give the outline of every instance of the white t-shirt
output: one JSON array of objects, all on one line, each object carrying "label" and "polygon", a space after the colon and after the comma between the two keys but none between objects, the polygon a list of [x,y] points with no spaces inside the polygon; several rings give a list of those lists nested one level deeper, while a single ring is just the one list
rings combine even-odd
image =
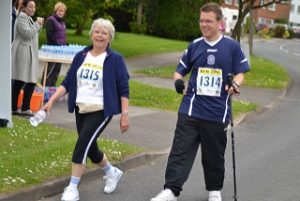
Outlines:
[{"label": "white t-shirt", "polygon": [[97,56],[93,56],[89,51],[84,61],[77,71],[77,94],[76,103],[91,104],[98,104],[102,106],[103,109],[103,107],[103,67],[104,61],[107,54],[106,52],[103,53]]}]

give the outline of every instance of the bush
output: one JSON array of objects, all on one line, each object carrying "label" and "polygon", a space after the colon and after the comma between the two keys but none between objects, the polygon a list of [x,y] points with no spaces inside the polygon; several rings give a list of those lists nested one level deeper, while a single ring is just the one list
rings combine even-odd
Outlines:
[{"label": "bush", "polygon": [[283,26],[279,25],[275,27],[274,32],[274,37],[281,38],[283,37],[286,31],[285,27]]},{"label": "bush", "polygon": [[199,10],[203,2],[198,0],[177,0],[178,2],[174,4],[174,0],[153,0],[149,1],[147,11],[147,17],[146,17],[150,34],[162,37],[183,40],[191,40],[195,38],[199,37],[200,33],[199,26]]},{"label": "bush", "polygon": [[286,38],[290,38],[290,35],[288,30],[287,29],[283,35],[283,38],[288,39]]},{"label": "bush", "polygon": [[270,33],[270,29],[266,26],[265,27],[261,29],[261,30],[257,32],[260,37],[267,38],[268,37]]},{"label": "bush", "polygon": [[295,34],[293,30],[292,29],[288,29],[289,34],[289,38],[294,38]]},{"label": "bush", "polygon": [[130,30],[132,33],[141,34],[145,34],[147,31],[147,25],[145,24],[139,25],[135,22],[130,22],[129,24]]}]

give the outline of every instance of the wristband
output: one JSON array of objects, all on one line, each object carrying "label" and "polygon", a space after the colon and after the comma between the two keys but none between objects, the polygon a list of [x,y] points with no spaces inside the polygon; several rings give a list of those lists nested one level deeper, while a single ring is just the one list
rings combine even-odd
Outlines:
[{"label": "wristband", "polygon": [[239,90],[240,85],[238,84],[239,83],[233,80],[232,82],[232,86],[234,91],[234,93],[239,94],[240,93]]},{"label": "wristband", "polygon": [[233,83],[234,87],[239,88],[240,86],[240,85],[237,81],[233,80],[232,85]]}]

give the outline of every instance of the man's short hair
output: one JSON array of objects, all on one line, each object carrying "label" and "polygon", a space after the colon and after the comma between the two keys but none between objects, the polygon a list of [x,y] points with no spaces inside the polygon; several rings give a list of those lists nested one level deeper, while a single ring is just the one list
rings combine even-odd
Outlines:
[{"label": "man's short hair", "polygon": [[209,3],[208,3],[204,5],[200,8],[200,13],[203,12],[211,12],[215,13],[216,17],[218,21],[222,19],[223,17],[222,11],[220,7],[217,3],[211,2]]}]

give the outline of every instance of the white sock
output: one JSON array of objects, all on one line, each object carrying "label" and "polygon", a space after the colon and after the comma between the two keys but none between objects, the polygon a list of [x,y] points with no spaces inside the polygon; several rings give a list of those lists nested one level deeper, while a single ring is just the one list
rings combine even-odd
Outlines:
[{"label": "white sock", "polygon": [[209,194],[220,195],[221,193],[221,191],[209,191]]},{"label": "white sock", "polygon": [[109,163],[102,169],[104,170],[106,174],[112,174],[113,173],[114,167]]},{"label": "white sock", "polygon": [[70,183],[69,182],[69,187],[74,188],[72,189],[77,189],[78,185],[80,181],[80,178],[73,176],[71,176]]}]

